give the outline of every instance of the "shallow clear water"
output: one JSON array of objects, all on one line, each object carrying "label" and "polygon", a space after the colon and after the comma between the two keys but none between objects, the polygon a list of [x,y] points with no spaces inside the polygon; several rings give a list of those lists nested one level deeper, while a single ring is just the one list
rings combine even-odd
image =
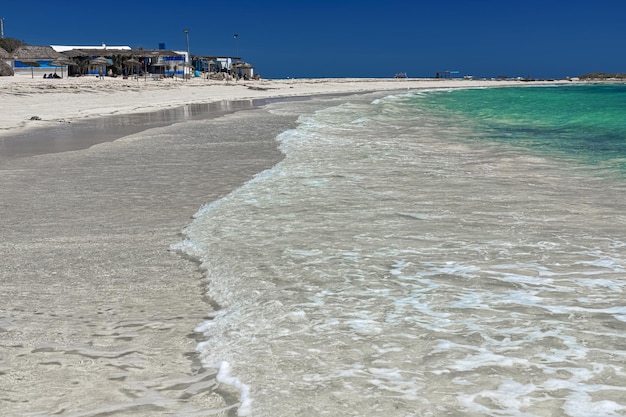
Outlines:
[{"label": "shallow clear water", "polygon": [[425,97],[431,105],[439,110],[469,117],[480,130],[483,137],[555,156],[576,159],[590,165],[597,165],[604,169],[608,167],[626,171],[626,85],[581,85],[535,88],[489,89],[456,91],[452,94],[432,94]]},{"label": "shallow clear water", "polygon": [[[205,366],[217,368],[224,391],[237,396],[239,415],[270,416],[557,416],[626,416],[626,305],[622,299],[626,288],[626,203],[622,161],[625,136],[619,105],[605,114],[606,99],[588,101],[590,117],[583,108],[572,122],[566,117],[572,107],[606,87],[561,87],[547,89],[525,88],[456,91],[406,92],[393,96],[374,95],[319,101],[271,104],[272,112],[301,114],[298,128],[278,136],[286,159],[225,198],[202,208],[185,231],[187,238],[174,247],[200,259],[206,272],[206,293],[221,307],[213,319],[197,327],[207,341],[198,346]],[[597,153],[598,136],[615,138],[606,154]],[[515,97],[533,97],[527,107],[509,105]]]}]

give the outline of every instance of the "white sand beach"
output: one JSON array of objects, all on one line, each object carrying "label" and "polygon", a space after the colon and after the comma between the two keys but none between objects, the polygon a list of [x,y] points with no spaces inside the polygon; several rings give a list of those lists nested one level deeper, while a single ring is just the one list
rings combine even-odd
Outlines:
[{"label": "white sand beach", "polygon": [[[227,82],[194,78],[186,80],[168,78],[157,81],[150,79],[134,79],[85,77],[57,79],[39,79],[21,75],[13,77],[0,77],[0,133],[9,129],[32,127],[41,127],[46,123],[57,123],[98,116],[142,112],[194,103],[202,103],[226,100],[235,100],[351,93],[405,89],[483,87],[538,84],[554,84],[554,82],[524,82],[512,80],[494,81],[490,80],[438,79],[304,79],[233,81]],[[36,116],[39,120],[29,120]]]},{"label": "white sand beach", "polygon": [[[0,237],[0,406],[2,415],[86,417],[109,416],[188,416],[233,415],[238,398],[217,384],[214,371],[202,369],[194,352],[199,339],[192,329],[211,315],[214,307],[203,295],[202,274],[194,263],[169,250],[196,211],[204,204],[221,198],[282,158],[274,137],[294,125],[295,119],[274,117],[271,124],[263,124],[270,116],[261,109],[250,109],[213,119],[202,139],[192,135],[176,137],[167,125],[94,146],[63,148],[64,152],[36,152],[29,156],[0,159]],[[528,85],[517,81],[332,79],[273,80],[221,82],[198,79],[155,81],[87,78],[37,79],[23,77],[0,77],[0,142],[9,141],[18,134],[40,135],[47,128],[109,116],[148,112],[195,103],[407,89]]]}]

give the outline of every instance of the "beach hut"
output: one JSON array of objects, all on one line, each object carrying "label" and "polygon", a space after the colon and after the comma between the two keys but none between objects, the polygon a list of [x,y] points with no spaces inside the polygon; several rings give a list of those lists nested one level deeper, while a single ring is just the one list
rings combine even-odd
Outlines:
[{"label": "beach hut", "polygon": [[[101,48],[76,48],[64,47],[63,55],[73,59],[78,63],[78,71],[80,75],[91,74],[99,74],[102,65],[112,70],[115,75],[122,75],[124,67],[138,67],[143,66],[143,72],[151,72],[159,74],[163,73],[162,64],[166,59],[163,57],[180,57],[180,54],[173,51],[165,50],[125,49]],[[101,59],[100,64],[93,64],[94,60],[100,58],[109,59],[106,64]],[[137,60],[135,63],[131,60]]]},{"label": "beach hut", "polygon": [[90,51],[75,49],[65,50],[61,53],[66,59],[70,59],[77,64],[72,70],[70,74],[68,70],[68,75],[77,75],[98,74],[98,66],[91,66],[91,61],[95,58],[99,57],[102,52],[101,50],[94,51],[88,50]]},{"label": "beach hut", "polygon": [[20,73],[28,72],[28,69],[34,79],[35,73],[34,68],[37,68],[37,73],[42,75],[56,68],[51,63],[51,61],[62,58],[64,56],[57,52],[52,48],[48,46],[38,46],[24,45],[15,50],[11,55],[14,60],[14,70],[16,75]]},{"label": "beach hut", "polygon": [[[81,48],[66,46],[56,46],[60,49],[63,48],[62,54],[67,57],[72,58],[77,64],[75,75],[98,75],[103,68],[110,68],[115,75],[120,75],[123,73],[124,61],[134,57],[132,50],[128,47],[104,48],[86,47]],[[109,59],[106,64],[103,61],[99,64],[92,64],[92,61],[99,58]]]}]

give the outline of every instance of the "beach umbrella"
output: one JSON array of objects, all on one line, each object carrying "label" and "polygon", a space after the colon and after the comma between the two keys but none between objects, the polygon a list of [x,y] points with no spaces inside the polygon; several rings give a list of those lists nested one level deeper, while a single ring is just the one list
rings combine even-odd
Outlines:
[{"label": "beach umbrella", "polygon": [[124,64],[131,68],[140,67],[142,66],[142,62],[134,58],[131,58],[124,61]]},{"label": "beach umbrella", "polygon": [[102,65],[106,66],[110,64],[109,60],[106,58],[102,56],[90,60],[90,63],[93,65]]},{"label": "beach umbrella", "polygon": [[63,78],[63,67],[66,66],[79,66],[74,61],[68,58],[62,57],[63,58],[58,58],[52,61],[51,60],[51,65],[55,66],[56,67],[61,67],[62,76]]},{"label": "beach umbrella", "polygon": [[41,65],[36,61],[22,61],[22,63],[30,67],[31,67],[31,77],[34,78],[34,72],[33,68],[36,67],[40,67]]},{"label": "beach umbrella", "polygon": [[141,66],[142,64],[140,61],[134,58],[130,58],[123,62],[127,65],[130,66]]},{"label": "beach umbrella", "polygon": [[106,72],[106,67],[111,64],[110,63],[108,59],[102,56],[101,56],[94,59],[90,60],[91,65],[100,67],[100,72],[103,74],[107,73]]}]

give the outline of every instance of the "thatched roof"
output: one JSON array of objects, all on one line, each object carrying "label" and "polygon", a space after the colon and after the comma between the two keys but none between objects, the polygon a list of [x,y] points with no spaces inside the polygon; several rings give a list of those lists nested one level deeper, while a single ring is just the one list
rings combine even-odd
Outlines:
[{"label": "thatched roof", "polygon": [[41,60],[54,59],[62,57],[62,55],[54,50],[52,47],[46,46],[35,46],[25,45],[27,46],[22,46],[17,49],[11,54],[14,59],[22,61],[25,60]]},{"label": "thatched roof", "polygon": [[14,72],[11,66],[12,65],[10,65],[3,61],[0,61],[0,76],[13,76],[14,74]]},{"label": "thatched roof", "polygon": [[136,54],[138,56],[149,57],[153,57],[164,56],[168,57],[183,56],[183,55],[174,51],[170,50],[133,50]]},{"label": "thatched roof", "polygon": [[64,51],[63,54],[64,56],[73,58],[76,57],[83,57],[88,58],[96,56],[101,56],[110,57],[115,55],[124,56],[131,56],[131,50],[123,49],[71,49],[73,50]]},{"label": "thatched roof", "polygon": [[232,65],[237,68],[248,69],[252,69],[254,68],[251,64],[244,62],[237,62]]},{"label": "thatched roof", "polygon": [[11,56],[7,51],[2,48],[0,48],[0,59],[11,59]]},{"label": "thatched roof", "polygon": [[98,56],[111,57],[116,56],[129,57],[147,57],[170,56],[177,56],[181,54],[168,50],[155,50],[135,49],[131,50],[123,49],[72,49],[74,50],[64,51],[63,55],[73,58],[80,57],[88,58]]}]

